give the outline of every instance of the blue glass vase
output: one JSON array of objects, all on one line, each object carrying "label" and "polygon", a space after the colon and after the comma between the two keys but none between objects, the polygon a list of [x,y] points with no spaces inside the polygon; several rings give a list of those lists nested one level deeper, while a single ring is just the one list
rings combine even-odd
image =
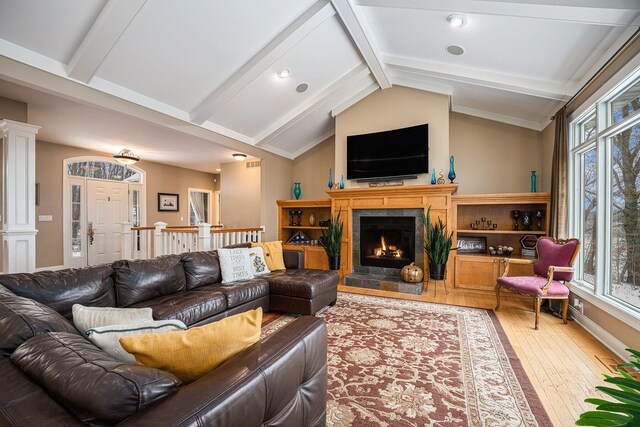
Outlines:
[{"label": "blue glass vase", "polygon": [[297,200],[300,198],[301,194],[301,186],[300,182],[294,182],[294,186],[293,193],[296,200]]},{"label": "blue glass vase", "polygon": [[339,187],[340,189],[344,189],[345,188],[344,183],[344,179],[343,175],[341,175]]},{"label": "blue glass vase", "polygon": [[535,171],[531,171],[531,192],[536,192],[537,190],[537,182],[536,171],[534,170]]},{"label": "blue glass vase", "polygon": [[328,188],[331,189],[333,188],[333,181],[332,172],[332,168],[330,168],[329,179],[328,184]]},{"label": "blue glass vase", "polygon": [[436,176],[435,167],[433,170],[432,168],[431,180],[431,184],[434,185],[437,183]]},{"label": "blue glass vase", "polygon": [[448,176],[449,179],[451,184],[453,184],[456,177],[456,176],[454,168],[454,156],[451,156],[450,159],[450,168]]}]

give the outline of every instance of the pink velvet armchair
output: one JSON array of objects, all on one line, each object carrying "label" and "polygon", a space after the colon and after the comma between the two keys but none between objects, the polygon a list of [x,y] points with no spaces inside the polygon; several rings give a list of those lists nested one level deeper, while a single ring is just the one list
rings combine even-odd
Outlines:
[{"label": "pink velvet armchair", "polygon": [[[567,314],[569,290],[565,282],[572,280],[574,271],[573,264],[580,248],[580,243],[578,239],[556,240],[550,237],[542,237],[538,239],[537,248],[538,257],[537,261],[522,259],[505,259],[505,267],[504,274],[497,280],[496,289],[497,305],[495,310],[498,311],[500,307],[500,289],[504,288],[513,292],[532,296],[534,300],[535,320],[535,330],[539,329],[540,306],[543,299],[552,299],[563,300],[563,322],[567,324]],[[527,264],[534,263],[534,272],[537,276],[508,276],[509,265],[514,263]]]}]

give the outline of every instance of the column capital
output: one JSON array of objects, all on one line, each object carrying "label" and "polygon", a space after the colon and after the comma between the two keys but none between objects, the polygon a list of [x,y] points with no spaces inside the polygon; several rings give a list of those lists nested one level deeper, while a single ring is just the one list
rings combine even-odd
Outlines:
[{"label": "column capital", "polygon": [[33,133],[34,135],[37,134],[41,126],[38,126],[6,119],[2,119],[0,122],[0,131],[4,132],[8,130],[13,130]]}]

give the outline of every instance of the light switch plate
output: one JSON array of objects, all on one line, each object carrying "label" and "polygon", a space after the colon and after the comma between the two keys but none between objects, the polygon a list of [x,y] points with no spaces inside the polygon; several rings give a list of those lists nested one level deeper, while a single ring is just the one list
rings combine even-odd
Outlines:
[{"label": "light switch plate", "polygon": [[53,216],[51,215],[39,215],[39,222],[52,222],[53,220]]}]

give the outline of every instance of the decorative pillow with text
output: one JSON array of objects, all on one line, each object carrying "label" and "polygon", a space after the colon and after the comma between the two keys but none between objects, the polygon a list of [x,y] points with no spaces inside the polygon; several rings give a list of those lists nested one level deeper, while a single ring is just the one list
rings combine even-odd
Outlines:
[{"label": "decorative pillow with text", "polygon": [[235,248],[233,249],[219,249],[218,252],[222,276],[222,283],[224,284],[255,278],[251,264],[251,258],[249,255],[249,248]]}]

